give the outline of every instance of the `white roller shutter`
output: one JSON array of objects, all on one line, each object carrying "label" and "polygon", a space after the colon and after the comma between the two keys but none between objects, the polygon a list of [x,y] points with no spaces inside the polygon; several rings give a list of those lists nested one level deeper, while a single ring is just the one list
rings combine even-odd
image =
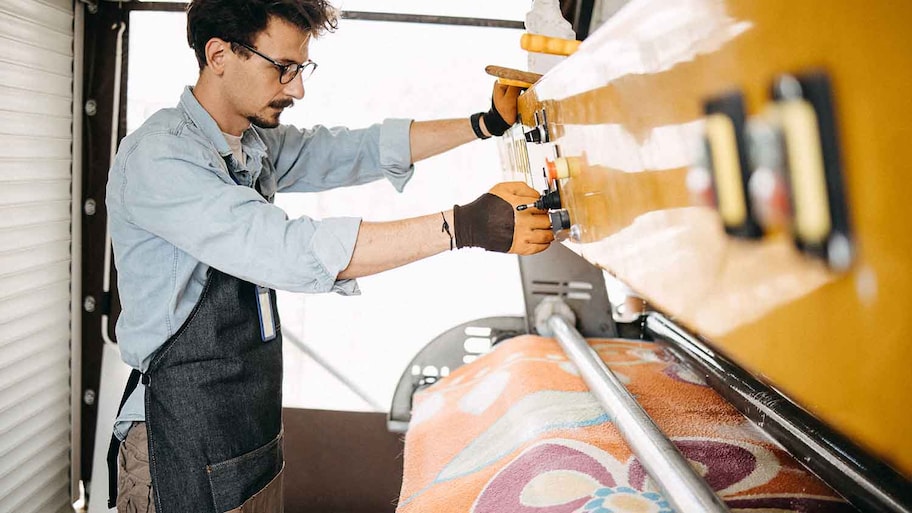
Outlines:
[{"label": "white roller shutter", "polygon": [[31,513],[50,513],[70,510],[71,450],[70,400],[71,242],[73,69],[74,9],[72,0],[0,0],[0,512]]}]

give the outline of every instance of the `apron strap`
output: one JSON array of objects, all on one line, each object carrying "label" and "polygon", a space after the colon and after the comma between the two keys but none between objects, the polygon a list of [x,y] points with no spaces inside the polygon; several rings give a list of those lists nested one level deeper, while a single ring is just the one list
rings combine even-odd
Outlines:
[{"label": "apron strap", "polygon": [[[109,497],[108,500],[108,508],[112,508],[116,507],[117,491],[117,458],[122,441],[114,434],[112,434],[107,456]],[[128,379],[117,413],[119,415],[126,401],[136,388],[140,378],[143,374],[138,369],[133,369]]]}]

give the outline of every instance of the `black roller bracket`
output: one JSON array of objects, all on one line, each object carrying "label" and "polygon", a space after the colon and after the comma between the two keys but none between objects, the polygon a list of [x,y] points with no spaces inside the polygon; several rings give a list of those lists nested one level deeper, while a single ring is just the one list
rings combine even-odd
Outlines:
[{"label": "black roller bracket", "polygon": [[762,236],[762,230],[754,214],[749,200],[748,185],[750,170],[744,127],[746,118],[743,97],[740,92],[730,92],[706,100],[704,104],[704,112],[706,116],[706,136],[705,141],[708,165],[712,179],[716,200],[726,233],[739,238],[755,239]]},{"label": "black roller bracket", "polygon": [[543,137],[543,132],[540,126],[540,120],[538,111],[533,111],[533,120],[534,126],[528,131],[524,131],[524,137],[527,143],[541,144]]},{"label": "black roller bracket", "polygon": [[553,189],[555,190],[547,191],[534,203],[535,207],[541,210],[554,210],[562,208],[560,193],[559,188]]},{"label": "black roller bracket", "polygon": [[542,135],[541,142],[547,143],[551,142],[551,136],[548,124],[547,112],[543,107],[540,112],[539,121],[538,127]]},{"label": "black roller bracket", "polygon": [[537,209],[549,211],[549,215],[551,220],[552,230],[555,234],[556,239],[561,240],[566,239],[569,234],[568,230],[572,227],[569,212],[562,204],[560,186],[559,182],[555,181],[553,189],[544,191],[539,200],[534,203]]},{"label": "black roller bracket", "polygon": [[566,209],[561,209],[559,210],[554,210],[549,213],[552,225],[552,230],[555,232],[559,232],[570,229],[571,223],[569,213]]},{"label": "black roller bracket", "polygon": [[[837,126],[831,82],[825,73],[817,71],[798,75],[787,74],[777,77],[773,84],[772,95],[775,100],[786,143],[786,165],[792,201],[794,242],[802,252],[823,260],[832,270],[843,271],[850,267],[854,258],[854,248]],[[795,158],[800,151],[803,158]],[[816,130],[807,128],[816,124]],[[806,143],[813,140],[812,146]]]}]

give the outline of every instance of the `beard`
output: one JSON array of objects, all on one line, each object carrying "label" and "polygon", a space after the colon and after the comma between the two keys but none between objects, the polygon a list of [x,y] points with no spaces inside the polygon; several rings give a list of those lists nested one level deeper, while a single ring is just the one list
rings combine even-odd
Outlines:
[{"label": "beard", "polygon": [[284,100],[276,100],[267,105],[271,109],[275,109],[276,113],[272,114],[261,113],[248,116],[248,121],[255,126],[262,128],[276,128],[279,124],[279,118],[284,109],[293,106],[293,100],[289,99]]}]

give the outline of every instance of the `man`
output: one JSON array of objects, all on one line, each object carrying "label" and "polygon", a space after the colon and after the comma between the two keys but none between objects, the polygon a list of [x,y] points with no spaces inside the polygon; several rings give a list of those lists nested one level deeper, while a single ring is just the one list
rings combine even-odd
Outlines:
[{"label": "man", "polygon": [[118,417],[110,459],[117,458],[117,510],[173,513],[241,511],[258,513],[282,510],[281,337],[273,289],[309,292],[358,293],[354,279],[400,266],[450,249],[475,246],[495,251],[529,255],[546,249],[553,239],[547,214],[533,209],[517,213],[513,207],[534,201],[538,193],[521,183],[499,184],[471,204],[421,217],[374,224],[351,218],[289,220],[271,201],[277,191],[317,191],[387,178],[400,191],[414,172],[412,163],[476,139],[502,134],[515,120],[518,89],[495,86],[491,111],[464,119],[432,121],[390,120],[363,130],[317,127],[307,131],[279,124],[280,113],[304,95],[303,81],[317,66],[307,58],[310,39],[335,28],[335,11],[323,0],[196,0],[188,8],[188,39],[200,64],[197,85],[184,91],[178,107],[158,112],[122,142],[109,176],[107,203],[123,308],[116,330],[123,359],[134,368]]}]

